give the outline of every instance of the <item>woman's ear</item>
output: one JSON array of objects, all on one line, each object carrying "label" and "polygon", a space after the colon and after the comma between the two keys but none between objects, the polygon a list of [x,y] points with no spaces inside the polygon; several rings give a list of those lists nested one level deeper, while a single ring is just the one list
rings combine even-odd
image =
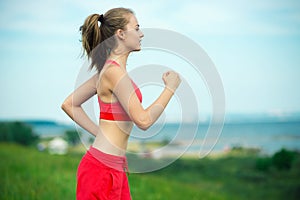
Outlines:
[{"label": "woman's ear", "polygon": [[125,38],[125,34],[124,30],[120,29],[119,28],[116,32],[117,37],[122,40],[126,39]]}]

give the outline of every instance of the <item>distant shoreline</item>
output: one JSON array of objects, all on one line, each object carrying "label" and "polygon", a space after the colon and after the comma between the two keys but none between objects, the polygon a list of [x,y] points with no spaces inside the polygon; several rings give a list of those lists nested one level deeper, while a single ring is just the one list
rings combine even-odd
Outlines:
[{"label": "distant shoreline", "polygon": [[[261,123],[275,123],[296,122],[300,122],[300,112],[294,112],[286,112],[274,114],[275,113],[267,113],[269,112],[263,113],[225,113],[224,124],[238,124]],[[52,125],[50,124],[57,125],[68,125],[66,126],[74,125],[74,122],[68,120],[64,121],[52,119],[42,118],[0,118],[0,122],[14,121],[18,121],[23,122],[34,125]],[[206,115],[203,120],[199,118],[195,122],[175,121],[170,121],[165,124],[180,124],[178,123],[187,124],[192,124],[197,123],[205,125],[209,125],[211,122],[211,115]],[[158,122],[154,123],[158,125],[163,124],[158,121]]]},{"label": "distant shoreline", "polygon": [[[209,135],[207,131],[210,124],[192,124],[188,123],[182,124],[174,123],[156,124],[145,132],[140,130],[135,125],[128,143],[135,145],[139,143],[148,143],[151,145],[162,142],[164,145],[168,145],[172,140],[174,144],[174,149],[165,149],[165,154],[178,154],[192,142],[187,153],[191,154],[200,153],[201,146],[205,149],[211,149],[214,142],[216,143],[211,153],[220,152],[234,147],[255,148],[259,148],[264,154],[271,154],[281,148],[292,149],[300,149],[300,121],[295,120],[291,121],[273,121],[254,123],[255,122],[233,123],[225,123],[221,132],[220,135]],[[24,120],[20,122],[27,123],[32,126],[35,133],[42,138],[50,138],[64,135],[65,131],[70,130],[77,130],[82,131],[83,135],[82,142],[92,140],[92,136],[78,127],[75,123],[71,124],[64,124],[49,120]],[[207,142],[203,143],[204,137],[208,134],[206,138]],[[184,126],[182,130],[178,130],[180,126]]]}]

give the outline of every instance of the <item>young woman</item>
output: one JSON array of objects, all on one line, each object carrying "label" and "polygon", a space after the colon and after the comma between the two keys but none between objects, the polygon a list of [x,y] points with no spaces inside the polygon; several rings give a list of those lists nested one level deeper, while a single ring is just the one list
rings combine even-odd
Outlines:
[{"label": "young woman", "polygon": [[[113,200],[116,199],[124,200],[131,199],[127,176],[126,173],[128,169],[125,155],[127,146],[128,138],[134,124],[143,130],[148,129],[159,117],[167,105],[181,81],[179,75],[173,71],[169,71],[163,74],[162,77],[165,87],[160,95],[148,108],[144,109],[141,104],[142,100],[142,96],[140,90],[127,74],[126,67],[127,59],[130,53],[141,49],[140,42],[144,35],[139,28],[138,22],[134,14],[130,9],[122,8],[115,8],[108,11],[103,15],[94,14],[87,17],[84,23],[81,27],[83,48],[91,60],[91,67],[96,67],[98,73],[84,83],[65,99],[62,105],[62,109],[67,113],[69,117],[82,127],[95,136],[95,140],[88,151],[83,157],[79,165],[77,175],[77,188],[76,195],[78,200],[105,199]],[[92,122],[82,108],[82,104],[97,93],[100,109],[100,115],[99,126]]]}]

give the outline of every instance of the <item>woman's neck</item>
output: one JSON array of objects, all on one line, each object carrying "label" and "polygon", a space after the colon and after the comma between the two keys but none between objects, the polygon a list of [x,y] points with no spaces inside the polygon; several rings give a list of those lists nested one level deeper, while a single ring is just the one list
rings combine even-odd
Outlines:
[{"label": "woman's neck", "polygon": [[110,56],[109,54],[108,60],[113,60],[120,64],[120,66],[126,70],[126,65],[129,54],[130,53],[124,54],[116,54],[113,52],[111,52]]}]

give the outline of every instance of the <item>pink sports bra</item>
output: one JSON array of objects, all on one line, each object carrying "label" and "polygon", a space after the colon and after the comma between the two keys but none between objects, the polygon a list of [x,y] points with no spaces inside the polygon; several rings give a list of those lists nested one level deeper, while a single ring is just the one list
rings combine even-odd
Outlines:
[{"label": "pink sports bra", "polygon": [[[98,94],[98,99],[100,110],[100,119],[110,120],[117,121],[131,121],[130,117],[128,115],[119,102],[119,101],[111,103],[107,103],[102,101]],[[140,102],[142,102],[142,95],[140,91],[140,90],[135,83],[131,80],[133,86],[136,94]],[[111,60],[107,60],[106,63],[109,63],[114,64],[118,66],[121,66],[115,61]]]}]

